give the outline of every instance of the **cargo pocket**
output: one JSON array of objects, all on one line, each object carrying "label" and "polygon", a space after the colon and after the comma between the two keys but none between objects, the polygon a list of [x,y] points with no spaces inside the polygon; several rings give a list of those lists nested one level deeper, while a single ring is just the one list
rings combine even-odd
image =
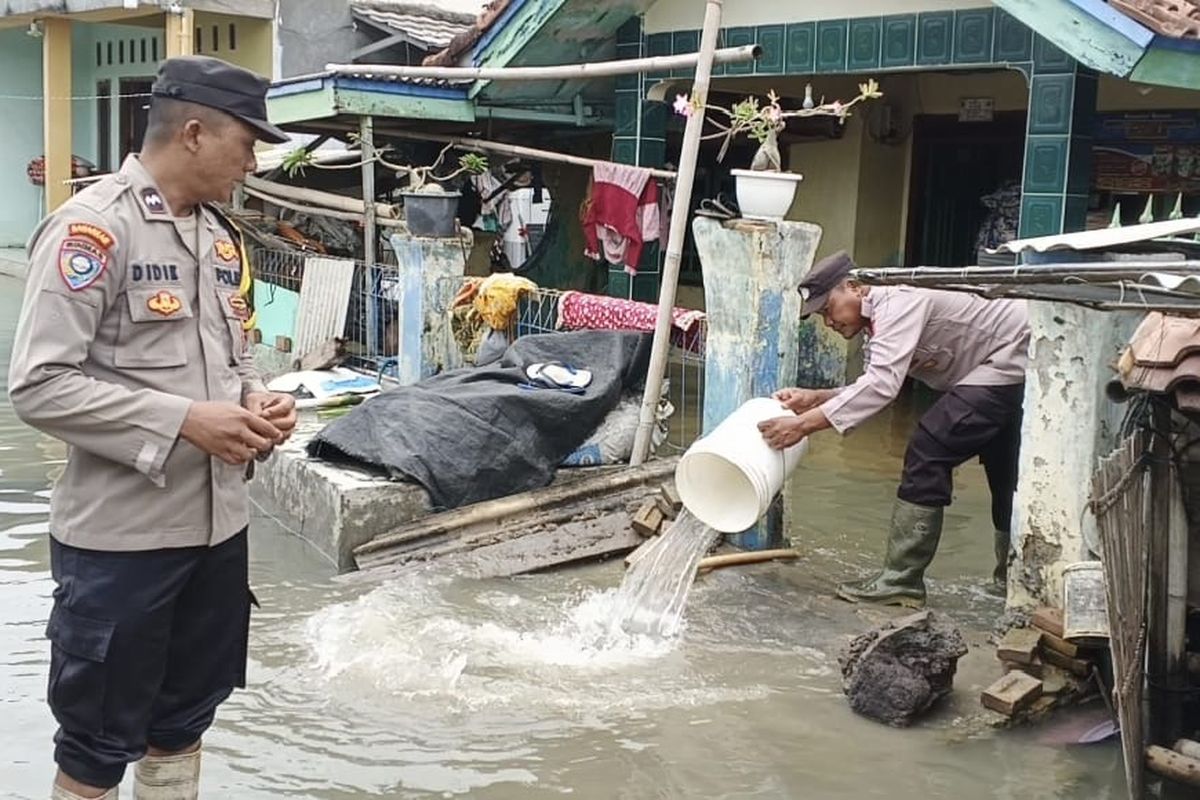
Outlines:
[{"label": "cargo pocket", "polygon": [[178,325],[194,316],[189,299],[177,288],[163,288],[147,287],[128,290],[126,294],[128,313],[122,316],[119,332],[120,340],[115,348],[114,362],[117,367],[130,368],[170,368],[184,366],[186,362],[185,338]]},{"label": "cargo pocket", "polygon": [[231,365],[236,365],[240,360],[245,350],[245,337],[242,323],[249,318],[249,306],[245,298],[236,290],[232,291],[218,289],[216,294],[226,322],[227,340]]},{"label": "cargo pocket", "polygon": [[57,604],[53,608],[45,634],[52,644],[48,701],[56,719],[65,729],[96,734],[102,733],[104,726],[104,706],[107,682],[106,662],[116,623],[80,616]]},{"label": "cargo pocket", "polygon": [[246,592],[246,604],[240,632],[239,647],[240,656],[237,660],[231,684],[234,688],[245,688],[247,675],[248,648],[250,621],[252,607],[261,607],[252,590],[247,585]]}]

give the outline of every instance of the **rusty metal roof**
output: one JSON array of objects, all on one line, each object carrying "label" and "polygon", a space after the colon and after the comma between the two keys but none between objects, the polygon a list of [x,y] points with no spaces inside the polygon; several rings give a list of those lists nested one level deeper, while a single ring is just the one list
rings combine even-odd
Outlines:
[{"label": "rusty metal roof", "polygon": [[355,16],[403,35],[426,50],[435,51],[445,49],[455,37],[471,28],[476,22],[476,15],[448,11],[431,5],[387,0],[352,0],[351,9]]},{"label": "rusty metal roof", "polygon": [[1186,39],[1200,39],[1200,3],[1193,0],[1108,0],[1108,3],[1152,30],[1164,36]]}]

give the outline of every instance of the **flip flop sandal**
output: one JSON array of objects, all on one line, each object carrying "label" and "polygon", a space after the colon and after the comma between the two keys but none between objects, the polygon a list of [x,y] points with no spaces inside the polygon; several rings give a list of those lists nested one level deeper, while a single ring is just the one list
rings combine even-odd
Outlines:
[{"label": "flip flop sandal", "polygon": [[592,373],[588,370],[575,368],[570,365],[559,362],[548,362],[530,365],[526,370],[526,374],[530,382],[543,384],[550,388],[573,389],[584,390],[592,381]]},{"label": "flip flop sandal", "polygon": [[527,383],[518,383],[517,388],[524,390],[542,390],[555,391],[577,395],[582,395],[586,393],[586,389],[582,388],[564,387],[555,386],[543,384]]}]

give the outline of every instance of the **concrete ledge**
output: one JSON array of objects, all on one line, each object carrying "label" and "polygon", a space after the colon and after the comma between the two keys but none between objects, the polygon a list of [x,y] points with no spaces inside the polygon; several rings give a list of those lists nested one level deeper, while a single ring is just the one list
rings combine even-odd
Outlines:
[{"label": "concrete ledge", "polygon": [[25,250],[18,248],[0,248],[0,275],[11,277],[24,281],[28,274],[28,264]]},{"label": "concrete ledge", "polygon": [[305,413],[294,437],[267,461],[258,464],[251,490],[252,498],[270,511],[293,521],[299,534],[337,565],[339,573],[355,569],[352,550],[375,536],[412,521],[431,512],[426,491],[417,485],[393,481],[367,472],[312,459],[305,452],[306,445],[327,422]]}]

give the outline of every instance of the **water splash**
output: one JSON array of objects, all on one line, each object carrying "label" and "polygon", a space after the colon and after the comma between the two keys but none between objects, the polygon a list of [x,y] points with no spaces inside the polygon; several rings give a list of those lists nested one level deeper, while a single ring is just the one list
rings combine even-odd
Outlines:
[{"label": "water splash", "polygon": [[689,593],[701,560],[720,535],[684,510],[653,545],[652,549],[630,567],[614,599],[614,627],[628,634],[665,638],[674,637],[680,631]]}]

